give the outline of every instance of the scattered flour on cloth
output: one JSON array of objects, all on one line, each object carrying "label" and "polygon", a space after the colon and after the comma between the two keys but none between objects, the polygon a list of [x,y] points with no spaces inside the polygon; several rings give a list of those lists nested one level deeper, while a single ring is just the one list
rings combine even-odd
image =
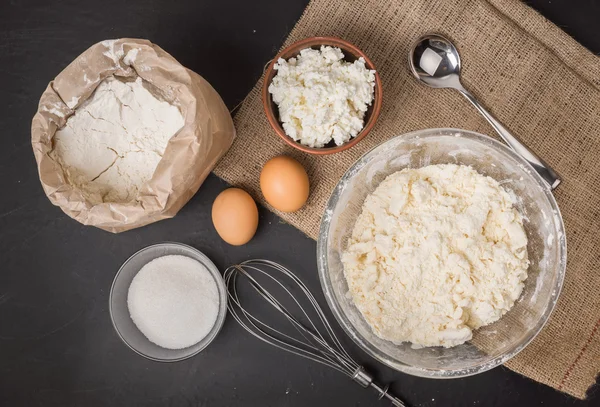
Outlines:
[{"label": "scattered flour on cloth", "polygon": [[444,163],[416,169],[406,169],[388,176],[365,201],[342,258],[350,296],[377,336],[396,343],[411,342],[415,347],[434,346],[453,347],[471,339],[473,330],[496,321],[510,309],[521,294],[528,270],[527,240],[521,215],[514,207],[512,198],[494,179],[481,175],[470,167]]},{"label": "scattered flour on cloth", "polygon": [[110,76],[99,84],[92,96],[79,107],[62,128],[57,131],[54,137],[54,148],[50,155],[62,168],[69,183],[79,189],[91,204],[106,202],[129,202],[135,199],[140,189],[152,176],[167,146],[168,141],[184,126],[184,119],[178,108],[156,97],[146,88],[143,80],[138,77],[135,81],[124,82]]}]

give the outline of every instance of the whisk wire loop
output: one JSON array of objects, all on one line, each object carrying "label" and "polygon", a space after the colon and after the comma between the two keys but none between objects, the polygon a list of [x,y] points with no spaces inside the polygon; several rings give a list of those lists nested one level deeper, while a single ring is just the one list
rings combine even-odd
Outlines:
[{"label": "whisk wire loop", "polygon": [[[256,291],[288,319],[305,339],[312,345],[311,349],[318,351],[324,348],[328,350],[322,355],[333,363],[337,362],[341,364],[343,368],[347,369],[346,374],[351,374],[359,366],[346,352],[333,332],[322,310],[311,293],[301,280],[284,267],[274,264],[268,264],[268,265],[290,277],[308,299],[319,319],[325,328],[327,333],[330,338],[337,346],[333,347],[329,345],[312,320],[303,306],[281,282],[268,273],[253,266],[249,266],[246,268],[258,272],[267,277],[274,282],[285,291],[298,307],[313,329],[311,330],[306,327],[301,323],[270,293],[259,284],[256,279],[249,275],[242,267],[236,266],[237,270],[249,279],[251,284]],[[323,348],[314,347],[315,342]]]},{"label": "whisk wire loop", "polygon": [[[377,391],[379,399],[385,398],[391,401],[394,406],[406,407],[402,401],[389,393],[389,386],[381,387],[373,382],[373,377],[349,355],[336,335],[316,299],[305,284],[291,271],[280,264],[267,260],[249,260],[227,268],[224,273],[225,284],[228,288],[228,309],[235,320],[248,332],[262,341],[283,350],[327,366],[346,375],[365,388],[371,387]],[[238,291],[238,276],[243,276],[253,289],[261,297],[288,321],[301,338],[295,337],[272,326],[251,313],[242,305]],[[275,295],[259,282],[255,275],[266,278],[291,299],[292,306],[296,306],[305,323],[296,317]],[[310,305],[306,308],[282,281],[281,274],[293,282],[292,288],[298,288]],[[317,327],[318,323],[325,329],[323,334]],[[315,322],[311,316],[313,312],[318,317]]]},{"label": "whisk wire loop", "polygon": [[[331,361],[331,358],[326,358],[302,348],[286,342],[264,330],[266,329],[277,334],[286,339],[310,348],[317,353],[317,348],[306,344],[303,342],[272,327],[249,313],[241,306],[236,292],[232,296],[230,292],[230,303],[228,307],[235,320],[248,332],[262,341],[281,349],[326,365],[347,375],[347,372],[341,369]],[[237,278],[237,275],[228,275],[226,279],[226,284],[229,285],[232,277],[234,285]],[[237,309],[231,306],[231,303],[235,304],[244,317],[240,316]],[[265,329],[260,328],[257,324],[262,325]]]}]

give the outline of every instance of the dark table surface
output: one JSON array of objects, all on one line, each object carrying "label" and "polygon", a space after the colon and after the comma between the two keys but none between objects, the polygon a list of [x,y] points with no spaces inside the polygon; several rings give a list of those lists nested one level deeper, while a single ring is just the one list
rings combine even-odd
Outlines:
[{"label": "dark table surface", "polygon": [[[147,38],[160,45],[183,64],[205,77],[218,90],[230,109],[239,103],[258,79],[265,63],[273,56],[304,9],[307,0],[271,1],[221,0],[216,1],[100,0],[1,0],[0,9],[0,259],[0,406],[122,406],[308,406],[389,405],[375,402],[371,392],[363,390],[337,372],[269,347],[246,334],[230,317],[216,342],[196,357],[172,365],[148,361],[128,349],[114,333],[108,311],[108,293],[114,274],[122,262],[140,248],[160,241],[178,241],[192,245],[206,253],[220,268],[251,257],[265,257],[290,265],[308,283],[323,306],[324,302],[316,274],[315,243],[262,208],[259,231],[250,244],[237,248],[222,243],[212,227],[209,212],[214,197],[228,185],[211,175],[196,195],[175,218],[117,235],[80,225],[49,203],[40,185],[30,144],[30,123],[41,94],[48,82],[76,56],[95,42],[109,38],[130,37]],[[344,338],[352,354],[374,371],[382,382],[393,382],[392,388],[413,406],[482,406],[531,405],[600,406],[598,385],[586,401],[578,401],[501,367],[474,377],[444,381],[416,378],[395,372],[374,362]],[[600,52],[600,2],[593,0],[536,0],[530,3],[594,52]]]}]

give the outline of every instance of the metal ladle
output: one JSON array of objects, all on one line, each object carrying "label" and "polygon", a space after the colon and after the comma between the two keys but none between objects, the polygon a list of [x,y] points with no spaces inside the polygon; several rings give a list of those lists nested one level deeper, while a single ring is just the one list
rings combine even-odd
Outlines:
[{"label": "metal ladle", "polygon": [[417,40],[410,53],[409,60],[411,71],[418,80],[433,88],[452,88],[457,90],[470,101],[485,118],[509,146],[531,164],[531,165],[549,185],[551,189],[556,188],[561,181],[557,173],[551,168],[537,155],[514,136],[497,120],[486,110],[482,107],[472,94],[463,87],[460,80],[461,63],[458,51],[451,41],[440,35],[434,34],[428,34]]}]

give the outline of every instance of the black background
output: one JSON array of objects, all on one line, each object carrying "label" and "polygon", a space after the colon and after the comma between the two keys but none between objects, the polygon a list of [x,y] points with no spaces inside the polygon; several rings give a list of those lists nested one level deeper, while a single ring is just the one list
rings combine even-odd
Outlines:
[{"label": "black background", "polygon": [[[210,207],[215,196],[227,185],[211,175],[197,194],[175,218],[117,235],[78,224],[49,203],[41,188],[30,144],[30,124],[40,95],[50,80],[89,45],[108,38],[131,37],[147,38],[163,47],[183,64],[205,77],[220,93],[230,109],[239,103],[258,79],[265,64],[278,49],[304,9],[307,0],[278,1],[221,0],[217,1],[99,0],[90,1],[0,0],[0,406],[92,406],[99,405],[146,406],[379,406],[370,391],[363,390],[339,373],[269,347],[246,334],[230,317],[216,341],[198,356],[176,364],[162,364],[143,359],[124,346],[112,329],[108,311],[108,291],[116,270],[127,257],[146,245],[169,240],[190,244],[206,253],[220,268],[251,257],[269,258],[289,265],[307,282],[321,303],[325,305],[316,274],[315,243],[262,208],[259,232],[249,245],[234,249],[220,241],[210,222]],[[396,373],[376,363],[345,340],[353,355],[376,373],[381,382],[393,382],[393,391],[414,406],[527,406],[534,405],[599,406],[598,385],[584,403],[500,367],[475,377],[451,380],[427,380]],[[594,52],[600,52],[600,3],[594,0],[535,0],[531,4]]]}]

